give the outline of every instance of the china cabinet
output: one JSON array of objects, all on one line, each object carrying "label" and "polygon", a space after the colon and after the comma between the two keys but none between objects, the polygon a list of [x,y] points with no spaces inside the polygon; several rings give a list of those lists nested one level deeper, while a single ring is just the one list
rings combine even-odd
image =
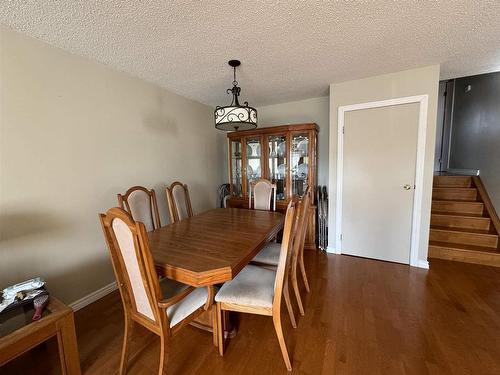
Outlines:
[{"label": "china cabinet", "polygon": [[[248,208],[248,194],[251,182],[264,177],[277,185],[276,195],[277,199],[276,206],[278,211],[284,212],[291,197],[297,195],[302,196],[307,186],[311,186],[312,198],[314,198],[317,180],[317,140],[318,126],[313,123],[308,124],[300,124],[276,126],[228,133],[228,159],[231,197],[228,202],[231,207]],[[315,220],[316,206],[312,205],[310,214],[308,234],[306,240],[306,248],[316,248],[315,241]]]}]

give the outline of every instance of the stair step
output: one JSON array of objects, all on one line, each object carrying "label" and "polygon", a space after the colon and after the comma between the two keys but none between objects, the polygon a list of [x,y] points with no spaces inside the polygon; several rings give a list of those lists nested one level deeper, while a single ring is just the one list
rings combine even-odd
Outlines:
[{"label": "stair step", "polygon": [[430,241],[429,248],[428,257],[470,263],[480,264],[500,267],[500,252],[496,249],[471,245],[453,244],[435,241]]},{"label": "stair step", "polygon": [[434,176],[433,185],[436,187],[444,185],[446,186],[463,187],[471,187],[472,185],[472,180],[470,176]]},{"label": "stair step", "polygon": [[447,214],[449,213],[442,214],[433,212],[431,215],[431,226],[443,227],[452,228],[473,229],[484,230],[489,230],[491,222],[491,218],[487,217],[476,216],[457,214]]},{"label": "stair step", "polygon": [[481,202],[454,201],[450,200],[442,200],[434,199],[432,202],[432,210],[442,212],[459,213],[478,214],[482,214],[484,210],[484,204]]},{"label": "stair step", "polygon": [[432,226],[430,229],[430,241],[446,242],[446,243],[470,245],[493,248],[497,248],[498,244],[498,236],[495,232],[483,230],[464,229],[440,227],[436,227]]},{"label": "stair step", "polygon": [[433,199],[442,200],[450,200],[471,201],[476,201],[477,197],[477,188],[451,187],[445,188],[437,187],[433,189],[433,196],[432,194]]},{"label": "stair step", "polygon": [[450,212],[442,211],[432,210],[432,214],[441,215],[460,216],[464,217],[483,218],[488,218],[490,217],[486,214],[482,213],[476,213],[454,212]]}]

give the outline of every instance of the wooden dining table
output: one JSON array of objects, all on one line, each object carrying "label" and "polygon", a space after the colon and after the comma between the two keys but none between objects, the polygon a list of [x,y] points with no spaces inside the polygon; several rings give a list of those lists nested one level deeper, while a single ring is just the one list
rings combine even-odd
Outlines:
[{"label": "wooden dining table", "polygon": [[[284,215],[276,212],[231,208],[210,210],[194,216],[149,232],[149,244],[158,274],[189,285],[197,287],[220,284],[233,279],[253,258],[263,247],[267,243],[276,237],[279,232],[283,227]],[[212,312],[208,311],[194,323],[200,328],[211,331],[212,325]]]},{"label": "wooden dining table", "polygon": [[267,242],[274,238],[283,227],[284,217],[281,213],[265,211],[231,208],[220,209],[210,210],[194,216],[149,232],[149,243],[157,271],[160,275],[197,287],[224,283],[234,278],[251,260]]}]

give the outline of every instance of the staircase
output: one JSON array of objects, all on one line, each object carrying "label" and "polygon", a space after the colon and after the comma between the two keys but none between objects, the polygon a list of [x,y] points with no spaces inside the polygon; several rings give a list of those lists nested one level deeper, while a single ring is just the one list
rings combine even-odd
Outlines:
[{"label": "staircase", "polygon": [[435,176],[433,188],[431,221],[429,250],[428,257],[495,266],[500,267],[500,253],[499,244],[500,222],[483,185],[479,177],[463,176]]}]

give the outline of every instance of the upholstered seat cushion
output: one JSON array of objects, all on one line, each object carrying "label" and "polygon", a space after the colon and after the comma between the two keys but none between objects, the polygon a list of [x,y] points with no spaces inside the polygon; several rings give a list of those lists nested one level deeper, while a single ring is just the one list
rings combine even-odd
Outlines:
[{"label": "upholstered seat cushion", "polygon": [[[201,307],[206,303],[208,294],[207,292],[207,288],[203,287],[201,288],[197,288],[186,297],[177,303],[167,308],[166,312],[170,323],[170,327],[173,327],[187,317],[196,310]],[[164,299],[170,298],[189,287],[188,286],[170,279],[163,279],[160,284]]]},{"label": "upholstered seat cushion", "polygon": [[224,284],[215,296],[215,301],[218,302],[230,303],[247,306],[272,307],[276,272],[271,270],[252,265],[247,265],[234,279]]},{"label": "upholstered seat cushion", "polygon": [[252,259],[252,262],[268,265],[274,266],[278,266],[281,249],[281,243],[269,242],[271,243],[266,244],[262,250]]}]

